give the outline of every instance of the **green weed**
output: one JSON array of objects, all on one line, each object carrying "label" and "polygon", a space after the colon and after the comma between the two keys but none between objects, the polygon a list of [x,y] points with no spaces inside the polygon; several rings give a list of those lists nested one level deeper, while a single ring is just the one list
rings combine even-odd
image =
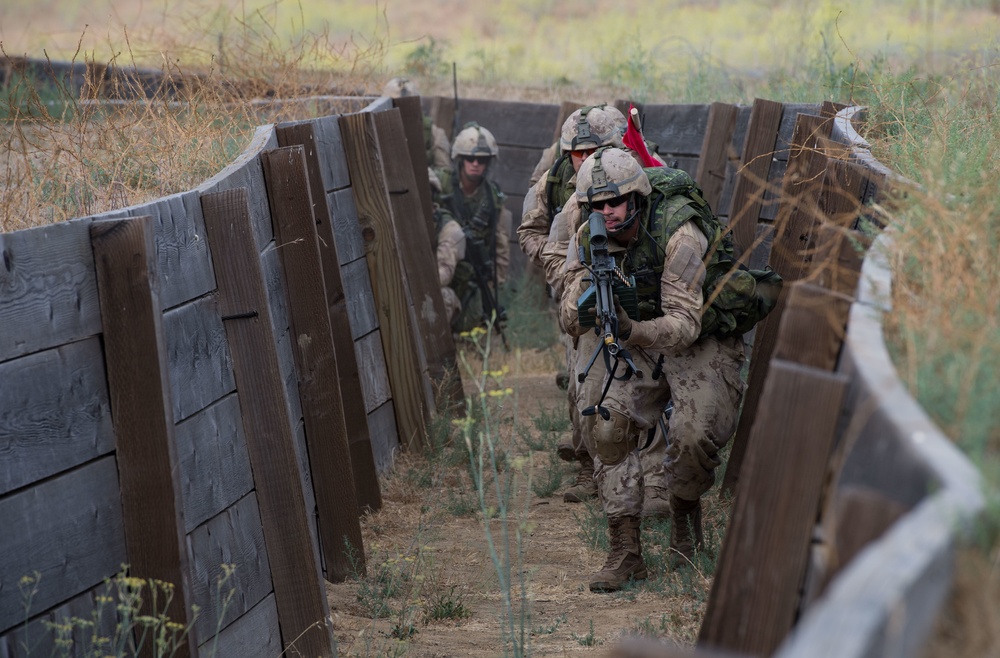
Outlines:
[{"label": "green weed", "polygon": [[452,585],[448,591],[439,593],[432,598],[427,608],[426,617],[427,621],[456,620],[460,620],[470,617],[472,614],[471,610],[464,604],[462,596],[455,594],[456,586]]}]

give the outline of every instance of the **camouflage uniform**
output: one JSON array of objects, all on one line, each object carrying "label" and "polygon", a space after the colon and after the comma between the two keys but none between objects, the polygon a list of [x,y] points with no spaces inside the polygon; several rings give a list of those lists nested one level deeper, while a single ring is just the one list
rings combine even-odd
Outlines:
[{"label": "camouflage uniform", "polygon": [[442,296],[449,323],[453,322],[461,308],[461,303],[454,289],[450,287],[459,263],[465,259],[465,245],[466,237],[460,225],[456,221],[448,219],[438,231],[436,257]]},{"label": "camouflage uniform", "polygon": [[440,231],[451,221],[456,222],[465,235],[465,256],[459,261],[449,284],[458,299],[461,310],[451,325],[455,331],[466,331],[479,324],[483,316],[481,299],[472,259],[476,258],[494,291],[506,281],[510,257],[509,239],[513,217],[504,204],[505,197],[497,184],[484,177],[470,195],[462,191],[459,171],[461,156],[484,155],[494,159],[499,153],[493,134],[476,124],[470,124],[457,135],[452,148],[453,168],[434,170],[432,178],[432,195]]},{"label": "camouflage uniform", "polygon": [[[638,450],[648,432],[655,427],[667,401],[673,399],[674,410],[669,422],[669,441],[664,464],[666,481],[675,509],[671,547],[689,558],[700,539],[700,496],[712,486],[720,452],[735,431],[743,389],[740,373],[744,360],[742,339],[737,336],[722,339],[710,336],[700,338],[705,274],[704,260],[709,242],[694,221],[682,220],[675,230],[662,236],[662,245],[643,244],[656,235],[655,222],[665,223],[686,208],[665,197],[650,197],[650,184],[643,169],[620,158],[621,169],[614,170],[606,163],[608,182],[627,180],[639,230],[625,246],[609,239],[610,251],[626,274],[636,274],[637,287],[643,275],[648,284],[651,270],[642,255],[662,253],[662,266],[652,299],[640,300],[641,317],[631,319],[630,333],[625,342],[645,377],[612,382],[604,405],[611,413],[610,420],[595,420],[596,479],[613,534],[615,519],[626,520],[623,532],[628,536],[630,524],[642,512],[643,470]],[[583,266],[575,259],[567,262],[566,287],[560,306],[560,324],[571,335],[582,334],[577,315],[577,299],[589,286]],[[596,580],[591,583],[592,589],[617,589],[621,582],[612,576],[646,575],[635,530],[633,555],[613,554]],[[577,192],[585,201],[594,188],[591,176],[598,165],[592,155],[580,170]],[[570,257],[589,239],[589,225],[583,224],[570,242]],[[664,374],[655,381],[649,374],[662,356]]]}]

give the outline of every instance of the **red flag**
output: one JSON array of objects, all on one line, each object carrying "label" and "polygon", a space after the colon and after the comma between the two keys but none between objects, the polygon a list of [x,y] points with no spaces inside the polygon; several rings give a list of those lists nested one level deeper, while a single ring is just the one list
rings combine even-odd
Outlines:
[{"label": "red flag", "polygon": [[651,156],[648,151],[641,133],[635,123],[637,119],[638,111],[630,103],[630,110],[627,119],[628,123],[626,132],[622,140],[624,145],[638,154],[645,167],[653,167],[662,166],[662,164]]}]

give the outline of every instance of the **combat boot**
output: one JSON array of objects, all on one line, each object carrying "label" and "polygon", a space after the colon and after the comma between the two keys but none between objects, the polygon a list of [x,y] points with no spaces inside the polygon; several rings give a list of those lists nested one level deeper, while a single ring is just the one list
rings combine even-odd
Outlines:
[{"label": "combat boot", "polygon": [[597,487],[594,477],[594,463],[592,459],[589,455],[580,456],[580,470],[577,475],[574,484],[567,489],[564,493],[564,502],[573,503],[580,503],[595,498],[597,494]]},{"label": "combat boot", "polygon": [[573,444],[573,439],[572,434],[568,436],[565,436],[558,441],[556,447],[557,454],[560,459],[567,462],[573,462],[577,460],[576,450]]},{"label": "combat boot", "polygon": [[602,570],[593,576],[589,584],[590,590],[594,592],[610,592],[619,590],[631,580],[643,580],[647,578],[647,570],[641,555],[640,534],[640,519],[635,516],[609,518],[610,551]]},{"label": "combat boot", "polygon": [[702,512],[700,498],[693,501],[682,499],[676,496],[671,496],[672,516],[672,526],[670,546],[671,566],[675,569],[686,566],[692,562],[696,551],[701,551],[704,547],[704,539],[702,525]]},{"label": "combat boot", "polygon": [[672,510],[669,493],[663,488],[652,486],[648,486],[644,488],[641,518],[658,518],[663,519],[670,518]]}]

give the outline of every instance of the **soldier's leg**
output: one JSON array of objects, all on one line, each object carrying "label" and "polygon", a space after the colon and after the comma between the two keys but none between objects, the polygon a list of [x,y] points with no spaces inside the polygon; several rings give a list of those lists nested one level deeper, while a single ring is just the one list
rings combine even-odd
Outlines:
[{"label": "soldier's leg", "polygon": [[569,462],[577,461],[577,451],[576,446],[582,443],[581,430],[581,422],[576,408],[577,402],[577,383],[572,376],[575,351],[571,337],[565,334],[561,334],[560,341],[564,348],[565,352],[567,373],[566,378],[566,383],[568,410],[572,431],[570,436],[561,438],[557,444],[557,454],[560,459]]},{"label": "soldier's leg", "polygon": [[643,473],[639,448],[640,424],[649,416],[656,416],[649,409],[655,409],[662,392],[655,386],[642,386],[643,380],[633,379],[626,382],[613,381],[602,405],[607,409],[608,418],[594,415],[593,446],[595,453],[595,474],[604,510],[608,518],[611,548],[604,566],[590,581],[591,591],[613,591],[619,589],[630,579],[644,579],[647,575],[639,539],[639,527],[643,504]]},{"label": "soldier's leg", "polygon": [[735,432],[743,389],[740,372],[744,360],[742,342],[739,338],[718,340],[710,338],[701,340],[694,346],[665,363],[665,373],[670,383],[674,408],[669,425],[670,441],[666,451],[665,472],[673,510],[673,523],[671,544],[676,566],[686,564],[702,544],[701,512],[700,497],[714,485],[715,471],[720,463],[719,453]]},{"label": "soldier's leg", "polygon": [[583,382],[579,382],[578,374],[585,367],[596,338],[588,334],[576,341],[576,347],[572,347],[568,360],[570,379],[570,390],[573,391],[570,413],[574,426],[572,450],[575,458],[581,465],[575,483],[564,494],[564,502],[581,502],[592,499],[597,496],[597,486],[594,477],[594,454],[590,439],[592,432],[592,417],[582,415],[581,410],[587,406],[592,395],[592,389],[599,385],[602,373],[597,370]]}]

